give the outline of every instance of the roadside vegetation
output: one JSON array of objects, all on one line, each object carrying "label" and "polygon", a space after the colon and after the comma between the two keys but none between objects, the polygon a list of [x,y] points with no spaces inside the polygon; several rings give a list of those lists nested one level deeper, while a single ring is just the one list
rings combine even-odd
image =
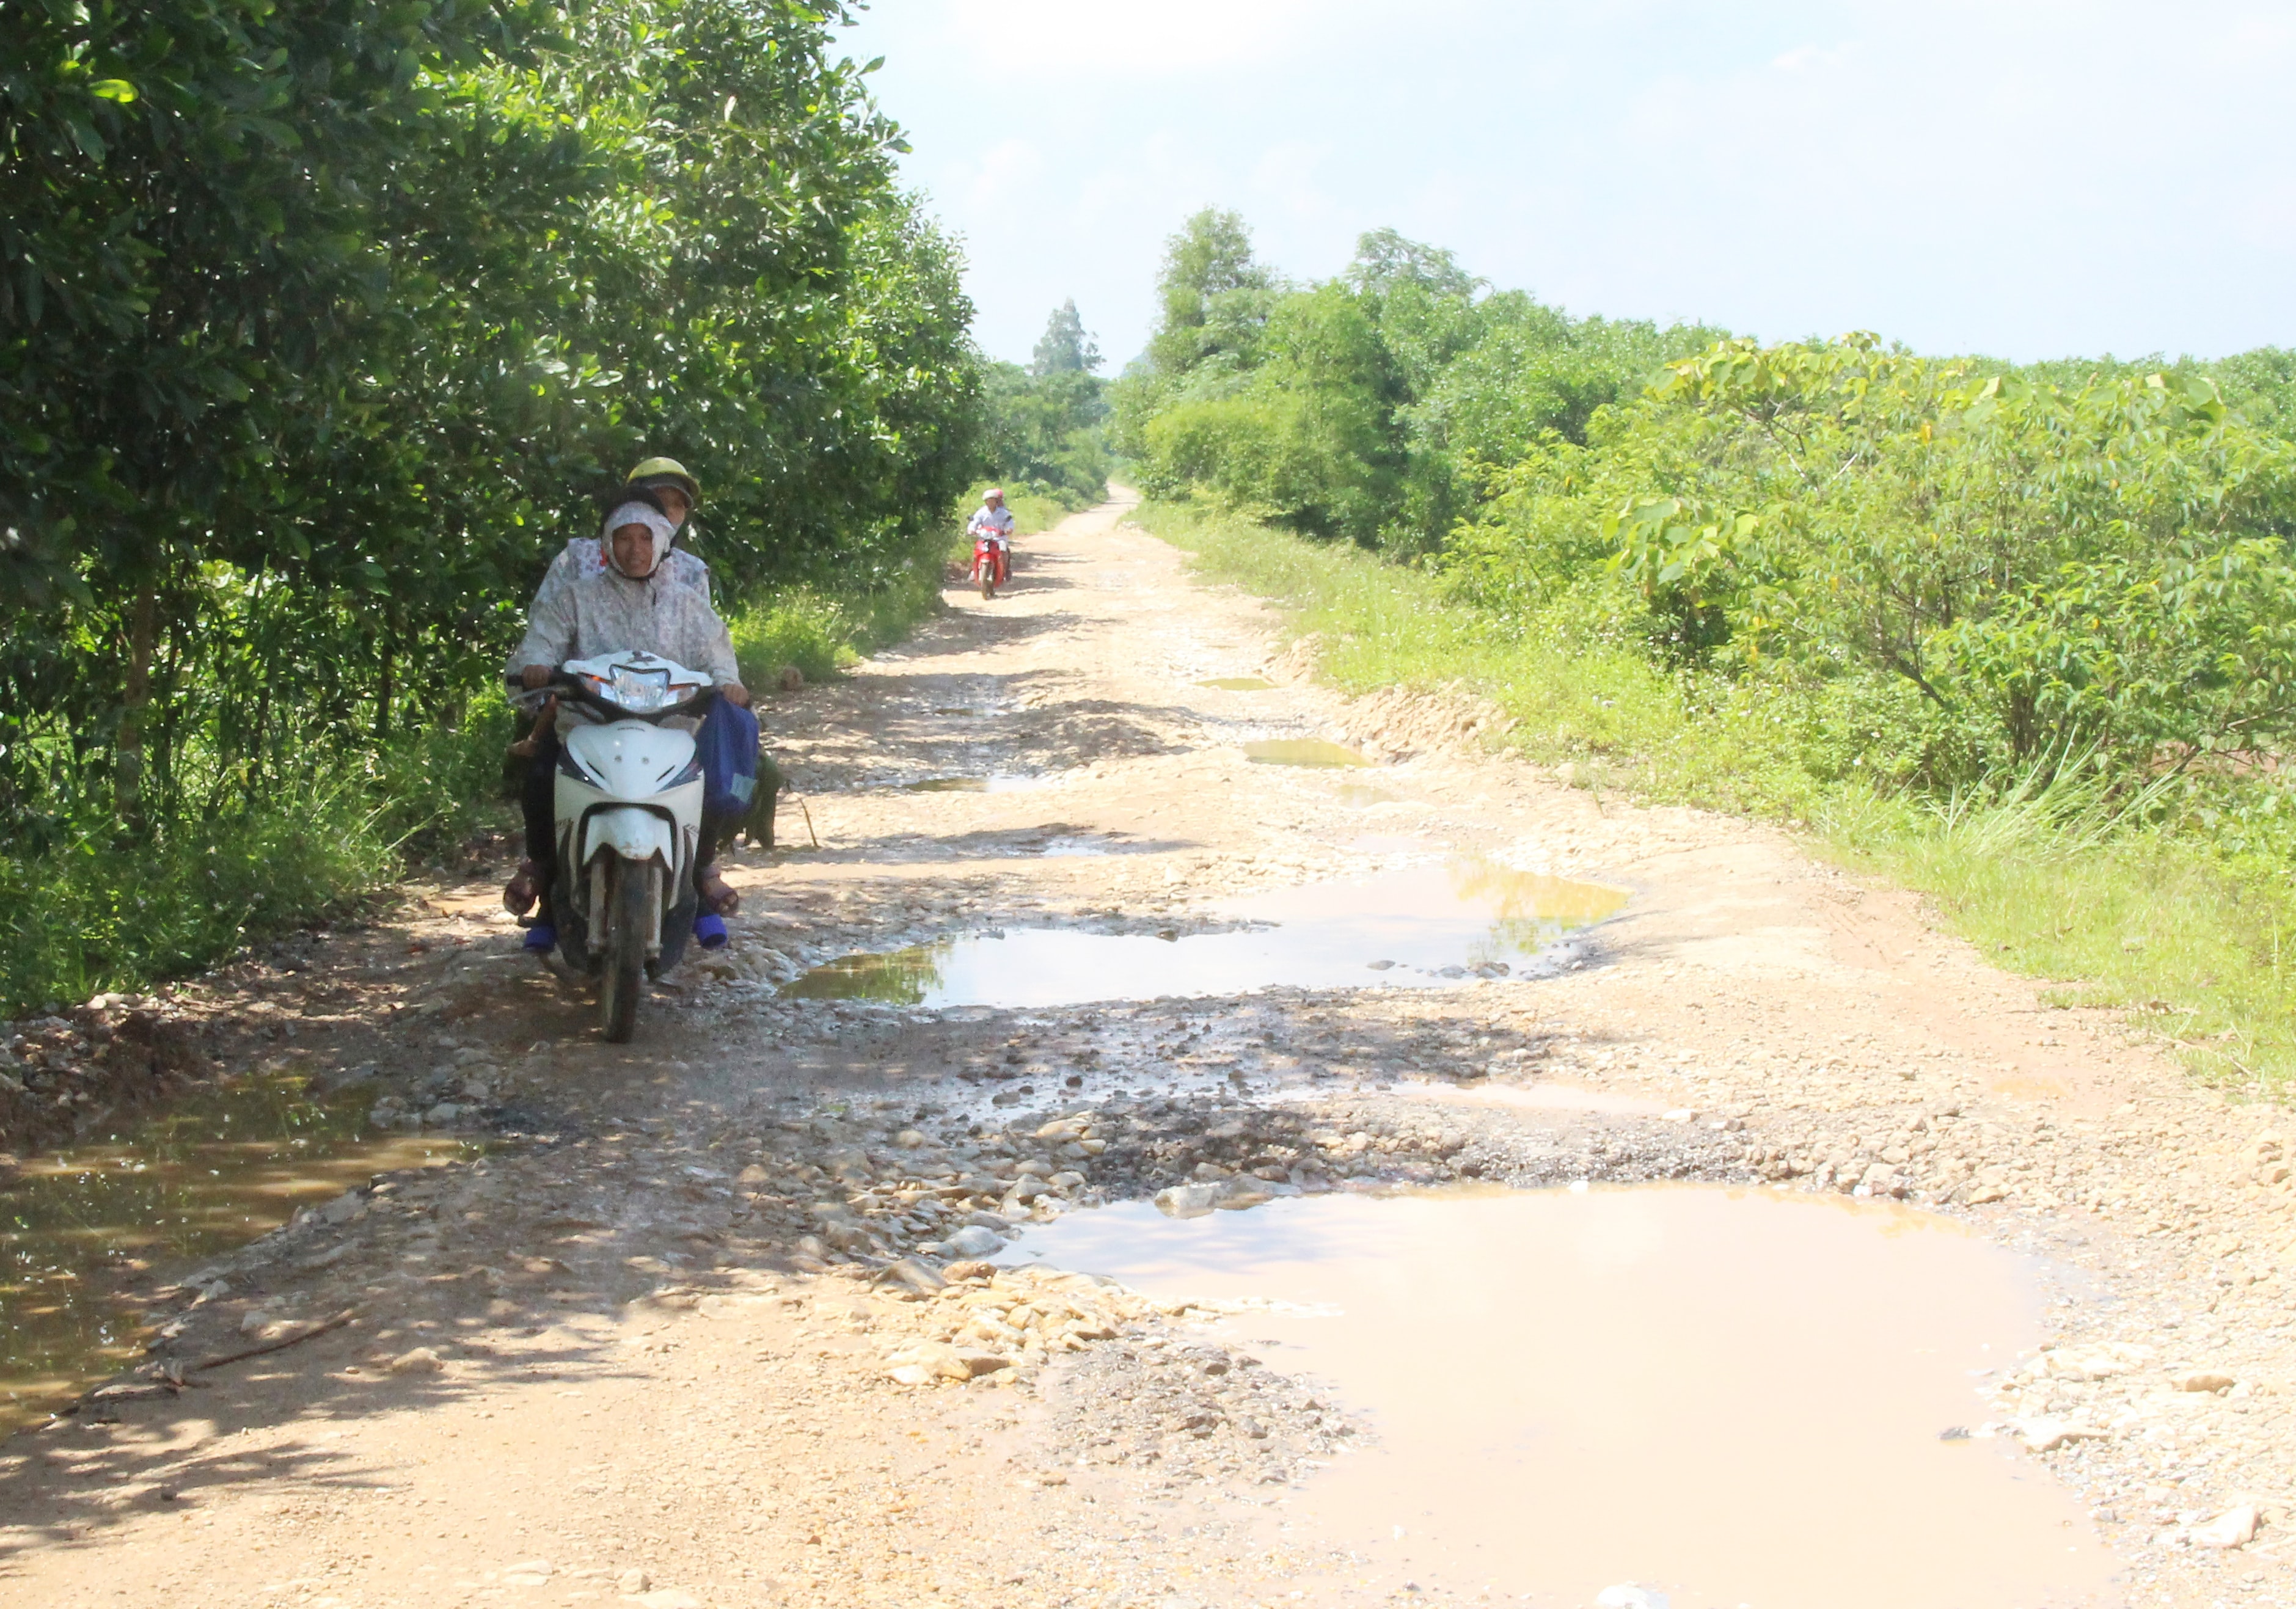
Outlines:
[{"label": "roadside vegetation", "polygon": [[1598,791],[1743,812],[1805,827],[1840,858],[1916,886],[2006,965],[2072,983],[2067,998],[2131,1007],[2154,1019],[2204,1070],[2232,1082],[2276,1081],[2296,1071],[2296,1030],[2282,952],[2296,941],[2296,808],[2279,764],[2296,722],[2296,355],[2267,349],[2220,362],[2008,363],[1921,357],[1866,336],[1764,347],[1718,331],[1580,320],[1472,282],[1443,251],[1376,233],[1339,281],[1294,287],[1254,262],[1240,220],[1207,212],[1175,238],[1165,265],[1163,323],[1145,359],[1115,385],[1113,435],[1153,498],[1143,519],[1223,576],[1289,602],[1322,641],[1324,672],[1347,689],[1459,684],[1516,719],[1511,742]]},{"label": "roadside vegetation", "polygon": [[336,910],[455,839],[497,779],[511,717],[490,687],[544,567],[638,457],[668,452],[697,472],[705,497],[690,533],[753,653],[808,666],[882,639],[928,607],[952,509],[983,462],[982,377],[955,252],[894,183],[898,133],[867,101],[865,68],[831,53],[840,10],[780,0],[399,5],[357,0],[322,10],[158,3],[92,7],[35,0],[0,41],[0,1012],[139,984],[216,958],[248,936]]}]

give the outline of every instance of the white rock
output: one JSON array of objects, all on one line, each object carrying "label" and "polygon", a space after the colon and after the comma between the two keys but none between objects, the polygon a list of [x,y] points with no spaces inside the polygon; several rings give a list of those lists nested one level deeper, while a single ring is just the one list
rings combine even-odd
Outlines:
[{"label": "white rock", "polygon": [[2090,1346],[2058,1348],[2045,1352],[2037,1361],[2039,1373],[2049,1377],[2084,1381],[2098,1380],[2130,1371],[2152,1360],[2153,1349],[2136,1344],[2114,1342]]},{"label": "white rock", "polygon": [[1669,1609],[1669,1600],[1667,1595],[1653,1589],[1626,1583],[1607,1588],[1599,1593],[1595,1601],[1599,1609]]},{"label": "white rock", "polygon": [[2195,1526],[2187,1533],[2189,1541],[2194,1547],[2221,1549],[2239,1548],[2255,1538],[2260,1516],[2256,1506],[2243,1505],[2230,1509],[2206,1523]]},{"label": "white rock", "polygon": [[1004,1240],[994,1231],[978,1225],[968,1225],[947,1237],[946,1244],[950,1251],[966,1258],[979,1258],[991,1255],[1002,1247]]},{"label": "white rock", "polygon": [[2175,1376],[2172,1381],[2174,1388],[2180,1393],[2216,1393],[2228,1391],[2237,1383],[2234,1376],[2220,1371],[2205,1369],[2192,1369]]},{"label": "white rock", "polygon": [[975,1372],[967,1360],[967,1354],[949,1344],[928,1341],[913,1344],[892,1353],[888,1360],[890,1376],[900,1384],[921,1386],[940,1377],[962,1381],[970,1379]]},{"label": "white rock", "polygon": [[1226,1179],[1173,1186],[1157,1193],[1153,1199],[1156,1207],[1169,1217],[1188,1218],[1201,1216],[1217,1210],[1240,1210],[1260,1205],[1272,1197],[1258,1180]]},{"label": "white rock", "polygon": [[2037,1453],[2051,1451],[2077,1441],[2104,1438],[2107,1433],[2095,1428],[2051,1417],[2035,1417],[2013,1421],[2010,1427],[2025,1441],[2030,1450]]},{"label": "white rock", "polygon": [[444,1366],[435,1350],[426,1347],[414,1349],[393,1359],[387,1367],[390,1373],[400,1375],[439,1373]]}]

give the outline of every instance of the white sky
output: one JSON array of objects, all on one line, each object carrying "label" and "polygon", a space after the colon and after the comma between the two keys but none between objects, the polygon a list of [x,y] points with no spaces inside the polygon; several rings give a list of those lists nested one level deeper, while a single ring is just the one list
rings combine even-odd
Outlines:
[{"label": "white sky", "polygon": [[1771,339],[1868,328],[1928,351],[1982,351],[2019,360],[2070,354],[2222,353],[2296,341],[2296,0],[1456,0],[1446,6],[1338,0],[879,0],[843,42],[855,58],[888,57],[873,85],[915,145],[905,174],[967,245],[981,343],[995,355],[1024,361],[1054,306],[1072,295],[1115,370],[1145,342],[1162,240],[1206,203],[1241,210],[1265,260],[1298,278],[1337,273],[1363,230],[1384,225],[1456,251],[1471,271],[1584,314],[1710,320]]}]

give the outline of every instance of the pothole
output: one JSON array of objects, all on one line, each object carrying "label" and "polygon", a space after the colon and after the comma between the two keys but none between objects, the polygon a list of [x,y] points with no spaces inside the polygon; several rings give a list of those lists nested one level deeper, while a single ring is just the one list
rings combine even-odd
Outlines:
[{"label": "pothole", "polygon": [[1308,768],[1365,767],[1374,763],[1357,750],[1324,739],[1288,739],[1248,741],[1242,746],[1248,760],[1253,763]]},{"label": "pothole", "polygon": [[1568,934],[1614,913],[1628,897],[1619,889],[1521,871],[1472,857],[1377,876],[1256,895],[1226,904],[1222,915],[1250,925],[1219,932],[1105,934],[1067,928],[1013,928],[882,953],[846,956],[815,968],[784,987],[783,995],[801,999],[865,999],[919,1007],[1052,1007],[1106,1001],[1242,993],[1272,987],[1431,986],[1549,968],[1561,963],[1555,947]]},{"label": "pothole", "polygon": [[1141,1203],[1074,1213],[1030,1229],[1006,1255],[1118,1279],[1159,1301],[1203,1303],[1224,1342],[1264,1349],[1269,1365],[1319,1381],[1373,1429],[1372,1444],[1317,1474],[1287,1504],[1292,1540],[1354,1553],[1365,1576],[1562,1605],[1598,1602],[1818,1609],[1843,1599],[1900,1609],[2112,1602],[2111,1559],[2072,1497],[2007,1440],[1941,1436],[1982,1417],[1980,1380],[2038,1341],[2039,1266],[1942,1217],[1890,1205],[1705,1185],[1290,1197],[1249,1210],[1172,1219]]},{"label": "pothole", "polygon": [[289,1220],[299,1206],[365,1186],[379,1172],[443,1164],[467,1154],[468,1146],[448,1137],[374,1131],[367,1123],[371,1089],[323,1100],[308,1098],[299,1079],[250,1079],[196,1093],[103,1140],[40,1156],[19,1166],[0,1188],[0,1425],[26,1422],[70,1392],[139,1355],[148,1303],[171,1271],[251,1242]]}]

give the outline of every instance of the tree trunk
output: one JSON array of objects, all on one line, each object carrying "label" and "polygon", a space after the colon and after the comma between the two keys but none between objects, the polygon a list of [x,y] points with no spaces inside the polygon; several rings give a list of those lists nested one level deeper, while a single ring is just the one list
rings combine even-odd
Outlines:
[{"label": "tree trunk", "polygon": [[158,610],[155,591],[148,586],[138,592],[130,608],[128,625],[128,659],[124,706],[118,732],[115,794],[116,811],[124,827],[140,829],[145,825],[144,783],[145,779],[144,722],[150,701],[151,671],[156,645]]},{"label": "tree trunk", "polygon": [[391,643],[386,642],[381,649],[373,735],[379,742],[387,740],[391,733],[393,716],[395,649]]}]

